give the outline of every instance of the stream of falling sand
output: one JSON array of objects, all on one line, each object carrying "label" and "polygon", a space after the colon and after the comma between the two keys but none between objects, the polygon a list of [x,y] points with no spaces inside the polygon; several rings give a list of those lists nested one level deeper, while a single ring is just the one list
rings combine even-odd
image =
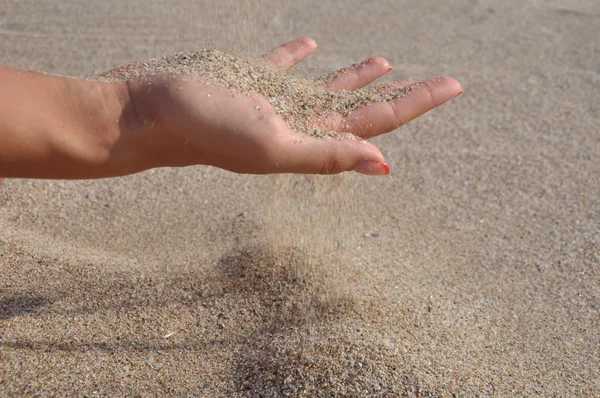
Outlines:
[{"label": "stream of falling sand", "polygon": [[[319,303],[336,302],[345,294],[347,282],[356,271],[350,264],[352,248],[349,243],[356,232],[350,226],[355,204],[348,175],[330,176],[276,175],[267,177],[270,181],[270,190],[265,194],[268,205],[262,221],[264,244],[275,258],[294,258],[281,266],[291,268],[302,288],[296,290],[296,296],[289,298],[292,306],[298,308],[305,326],[317,321],[318,311],[315,307]],[[256,55],[268,51],[274,44],[270,33],[278,29],[285,19],[287,5],[283,3],[276,9],[264,7],[262,0],[206,0],[203,5],[204,9],[199,23],[205,28],[209,26],[212,37],[207,42],[226,43],[225,51],[235,54]],[[296,254],[291,257],[283,255],[291,250]]]}]

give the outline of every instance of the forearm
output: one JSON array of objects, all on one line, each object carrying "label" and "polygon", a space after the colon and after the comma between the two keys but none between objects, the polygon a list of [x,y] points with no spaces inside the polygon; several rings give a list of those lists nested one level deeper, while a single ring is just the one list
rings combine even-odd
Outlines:
[{"label": "forearm", "polygon": [[136,117],[126,84],[110,84],[22,71],[0,66],[0,177],[42,178],[100,178],[128,174],[153,167],[144,144],[144,134]]}]

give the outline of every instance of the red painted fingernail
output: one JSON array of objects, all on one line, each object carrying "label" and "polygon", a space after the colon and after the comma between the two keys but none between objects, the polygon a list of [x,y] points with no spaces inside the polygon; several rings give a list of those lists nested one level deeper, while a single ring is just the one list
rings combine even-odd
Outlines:
[{"label": "red painted fingernail", "polygon": [[390,167],[387,163],[383,163],[371,161],[361,161],[359,165],[355,167],[354,171],[358,172],[358,173],[366,175],[375,176],[388,175],[390,172]]},{"label": "red painted fingernail", "polygon": [[393,69],[394,68],[390,66],[387,71],[388,72],[392,71]]},{"label": "red painted fingernail", "polygon": [[390,166],[386,163],[382,163],[381,166],[384,170],[385,171],[385,175],[389,175],[391,170]]},{"label": "red painted fingernail", "polygon": [[462,90],[456,95],[459,96],[464,93],[464,90]]}]

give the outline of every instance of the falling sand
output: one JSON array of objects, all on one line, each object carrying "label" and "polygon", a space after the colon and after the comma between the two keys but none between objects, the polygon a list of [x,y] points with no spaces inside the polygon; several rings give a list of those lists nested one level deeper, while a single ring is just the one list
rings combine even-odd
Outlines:
[{"label": "falling sand", "polygon": [[[256,320],[263,331],[246,342],[248,349],[241,355],[231,373],[236,391],[249,396],[313,396],[318,393],[328,396],[355,394],[365,391],[377,391],[384,396],[390,396],[417,388],[415,382],[407,378],[407,371],[396,367],[398,353],[396,349],[381,343],[380,339],[357,335],[354,327],[348,328],[335,320],[361,322],[363,312],[368,314],[370,310],[352,291],[354,282],[365,276],[350,245],[352,231],[339,227],[352,218],[356,205],[349,195],[351,188],[344,176],[332,176],[325,179],[312,176],[273,176],[269,204],[261,225],[253,225],[251,229],[263,231],[252,243],[246,236],[234,240],[230,253],[220,260],[220,267],[233,284],[253,297],[260,315]],[[271,67],[260,58],[247,58],[210,50],[187,52],[128,65],[95,77],[104,81],[120,81],[145,78],[162,74],[197,76],[230,89],[233,95],[240,93],[263,96],[293,129],[318,137],[355,137],[351,135],[326,130],[319,123],[333,113],[346,117],[362,106],[406,96],[416,88],[417,84],[391,90],[384,86],[347,91],[325,91],[323,86],[348,70],[344,69],[312,80]]]}]

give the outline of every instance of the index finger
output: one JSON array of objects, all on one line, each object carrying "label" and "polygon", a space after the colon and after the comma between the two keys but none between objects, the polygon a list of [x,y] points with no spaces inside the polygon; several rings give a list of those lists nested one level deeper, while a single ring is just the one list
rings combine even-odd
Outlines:
[{"label": "index finger", "polygon": [[363,138],[368,138],[383,134],[391,131],[461,94],[463,89],[459,82],[454,79],[445,77],[427,80],[411,84],[405,87],[410,89],[403,96],[383,102],[375,102],[353,111],[344,121],[345,130],[353,133]]}]

